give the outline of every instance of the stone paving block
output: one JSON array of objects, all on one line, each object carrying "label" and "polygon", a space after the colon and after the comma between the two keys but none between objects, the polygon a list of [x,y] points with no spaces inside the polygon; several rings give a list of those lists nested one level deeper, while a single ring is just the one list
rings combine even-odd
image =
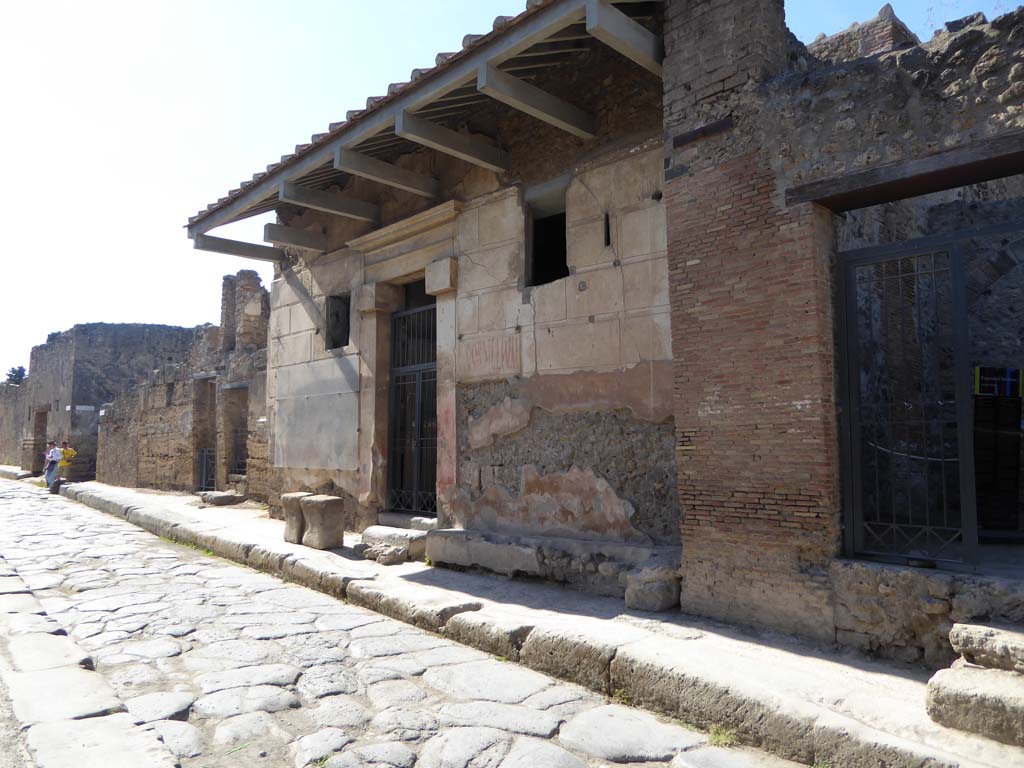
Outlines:
[{"label": "stone paving block", "polygon": [[325,764],[325,768],[411,768],[416,762],[416,754],[404,744],[396,742],[390,742],[359,747],[347,752],[330,758]]},{"label": "stone paving block", "polygon": [[296,695],[278,686],[258,685],[244,688],[236,688],[219,691],[202,697],[195,701],[193,708],[196,715],[203,717],[226,717],[259,711],[272,712],[299,707],[301,703]]},{"label": "stone paving block", "polygon": [[177,762],[155,733],[135,726],[130,716],[125,714],[113,714],[103,717],[93,717],[82,720],[64,720],[33,725],[27,731],[27,741],[34,755],[38,768],[176,768]]},{"label": "stone paving block", "polygon": [[927,687],[927,713],[934,721],[949,727],[978,734],[1005,743],[1024,747],[1024,675],[1000,669],[991,669],[960,664],[950,669],[939,670],[930,680]]},{"label": "stone paving block", "polygon": [[16,613],[43,614],[44,610],[39,601],[32,594],[4,594],[0,596],[0,613]]},{"label": "stone paving block", "polygon": [[129,713],[137,722],[144,723],[160,720],[187,720],[189,710],[195,698],[193,694],[177,691],[159,691],[127,699],[125,705]]},{"label": "stone paving block", "polygon": [[201,754],[203,744],[201,734],[196,727],[184,722],[167,720],[154,723],[154,728],[172,754],[178,757],[194,757]]},{"label": "stone paving block", "polygon": [[430,669],[424,674],[424,680],[434,687],[455,698],[469,700],[494,701],[511,704],[517,704],[553,683],[547,676],[510,664],[494,660],[488,660]]},{"label": "stone paving block", "polygon": [[501,763],[501,768],[586,768],[585,762],[561,748],[549,742],[528,738],[518,738],[513,744],[507,755]]},{"label": "stone paving block", "polygon": [[340,751],[354,739],[341,729],[335,728],[324,728],[312,734],[299,738],[294,745],[296,768],[303,768],[310,763],[317,762],[328,756]]},{"label": "stone paving block", "polygon": [[608,705],[586,711],[572,718],[560,731],[559,738],[564,746],[598,758],[620,763],[665,761],[674,758],[678,753],[704,743],[706,739],[703,735],[678,726],[661,723],[650,714],[616,705]]},{"label": "stone paving block", "polygon": [[93,659],[67,636],[50,634],[35,633],[16,636],[11,638],[8,644],[8,651],[15,670],[19,672],[30,672],[68,666],[74,666],[93,669]]},{"label": "stone paving block", "polygon": [[124,711],[124,706],[109,685],[98,673],[75,667],[63,667],[55,669],[32,672],[13,672],[3,675],[7,684],[16,716],[22,724],[49,723],[61,720],[94,717]]},{"label": "stone paving block", "polygon": [[34,614],[0,613],[0,634],[14,636],[35,633],[58,634],[66,634],[64,628],[57,622],[45,615]]},{"label": "stone paving block", "polygon": [[292,735],[288,730],[284,729],[272,715],[263,711],[255,711],[227,718],[218,724],[214,734],[213,739],[216,743],[226,745],[233,745],[254,740],[260,745],[279,743],[287,743],[291,741]]},{"label": "stone paving block", "polygon": [[302,670],[295,666],[284,664],[269,664],[252,666],[219,672],[213,672],[200,675],[195,679],[203,693],[212,693],[225,689],[258,685],[273,685],[284,686],[294,684]]},{"label": "stone paving block", "polygon": [[7,594],[21,594],[30,592],[21,578],[11,575],[0,575],[0,595]]},{"label": "stone paving block", "polygon": [[495,702],[468,702],[442,705],[438,710],[438,719],[442,725],[455,726],[492,727],[518,734],[548,738],[553,736],[558,730],[563,719],[551,714],[524,706],[504,704]]}]

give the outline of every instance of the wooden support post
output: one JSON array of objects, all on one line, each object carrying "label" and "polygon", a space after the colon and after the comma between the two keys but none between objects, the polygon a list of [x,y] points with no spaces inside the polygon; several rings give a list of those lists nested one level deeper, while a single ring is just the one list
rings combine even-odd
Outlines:
[{"label": "wooden support post", "polygon": [[430,198],[438,197],[439,192],[439,184],[437,180],[425,175],[413,172],[340,146],[336,151],[334,163],[336,169],[425,197]]},{"label": "wooden support post", "polygon": [[281,246],[288,246],[318,252],[326,252],[328,244],[327,236],[323,234],[272,223],[267,223],[264,228],[264,237],[265,241]]},{"label": "wooden support post", "polygon": [[271,262],[284,262],[285,254],[281,249],[203,234],[199,234],[194,238],[193,245],[195,249],[235,256]]},{"label": "wooden support post", "polygon": [[507,105],[584,139],[594,138],[595,132],[595,122],[592,116],[557,97],[485,63],[479,67],[477,81],[477,90]]},{"label": "wooden support post", "polygon": [[602,0],[586,0],[586,30],[591,35],[659,77],[662,77],[662,67],[663,49],[661,40],[654,34],[621,12]]},{"label": "wooden support post", "polygon": [[508,155],[500,149],[451,130],[441,125],[405,112],[401,112],[396,116],[395,133],[411,141],[496,172],[505,172],[508,168]]},{"label": "wooden support post", "polygon": [[279,201],[347,218],[374,223],[379,223],[379,207],[371,203],[330,192],[300,186],[294,182],[284,181],[279,188]]}]

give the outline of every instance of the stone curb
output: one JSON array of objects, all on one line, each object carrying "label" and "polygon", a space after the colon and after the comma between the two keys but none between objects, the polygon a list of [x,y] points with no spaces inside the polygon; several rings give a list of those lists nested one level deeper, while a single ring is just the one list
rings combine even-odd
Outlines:
[{"label": "stone curb", "polygon": [[0,478],[12,480],[22,480],[33,476],[31,472],[24,471],[19,468],[10,466],[0,466]]},{"label": "stone curb", "polygon": [[922,768],[1003,768],[992,763],[968,760],[883,731],[810,702],[759,688],[757,681],[717,679],[712,669],[697,671],[676,665],[656,636],[644,630],[613,626],[603,619],[588,619],[564,625],[556,619],[543,628],[517,622],[489,621],[487,608],[475,601],[436,598],[428,588],[332,571],[323,557],[300,558],[290,551],[273,551],[273,545],[240,541],[222,526],[209,526],[165,509],[132,506],[93,490],[63,484],[60,495],[118,517],[169,540],[202,548],[225,558],[445,636],[488,653],[498,653],[525,666],[573,682],[608,696],[704,727],[718,726],[733,729],[741,742],[805,764],[821,763],[846,768]]}]

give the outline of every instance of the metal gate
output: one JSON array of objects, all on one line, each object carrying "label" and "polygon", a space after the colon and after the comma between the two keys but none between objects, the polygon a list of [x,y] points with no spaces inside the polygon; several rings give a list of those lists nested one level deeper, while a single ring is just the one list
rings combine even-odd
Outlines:
[{"label": "metal gate", "polygon": [[977,268],[968,257],[985,246],[986,241],[1020,229],[1019,225],[993,227],[841,254],[842,383],[846,554],[874,556],[919,564],[960,563],[971,564],[977,561],[978,525],[975,485],[973,357],[968,328],[968,270]]},{"label": "metal gate", "polygon": [[214,449],[209,448],[198,449],[198,474],[197,491],[208,491],[215,490],[216,464]]},{"label": "metal gate", "polygon": [[391,324],[391,356],[389,454],[387,510],[430,516],[436,515],[436,463],[437,441],[436,396],[436,306],[430,305],[393,313]]}]

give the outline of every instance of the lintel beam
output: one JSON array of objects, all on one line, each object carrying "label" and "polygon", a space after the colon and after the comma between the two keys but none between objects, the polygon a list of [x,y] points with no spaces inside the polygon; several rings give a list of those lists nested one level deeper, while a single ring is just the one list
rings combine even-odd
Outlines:
[{"label": "lintel beam", "polygon": [[267,223],[264,227],[264,240],[278,246],[289,246],[310,251],[323,252],[327,250],[328,240],[325,234],[310,231],[273,223]]},{"label": "lintel beam", "polygon": [[278,263],[285,261],[285,254],[281,249],[203,234],[199,234],[194,237],[193,245],[195,249],[235,256]]},{"label": "lintel beam", "polygon": [[661,40],[654,34],[603,0],[586,0],[586,30],[591,35],[654,74],[661,78],[663,52]]},{"label": "lintel beam", "polygon": [[439,183],[435,178],[404,169],[369,156],[340,146],[335,152],[334,166],[337,170],[342,171],[428,198],[438,197],[439,192]]},{"label": "lintel beam", "polygon": [[278,196],[280,201],[298,206],[347,218],[374,223],[379,222],[379,207],[371,203],[339,194],[300,186],[294,182],[284,181],[281,185]]},{"label": "lintel beam", "polygon": [[495,172],[505,172],[508,168],[508,155],[504,151],[430,121],[405,112],[399,112],[396,117],[395,128],[396,135],[443,153]]},{"label": "lintel beam", "polygon": [[591,115],[529,83],[505,73],[486,63],[479,67],[477,79],[477,90],[498,101],[581,138],[587,139],[595,137],[595,120]]}]

